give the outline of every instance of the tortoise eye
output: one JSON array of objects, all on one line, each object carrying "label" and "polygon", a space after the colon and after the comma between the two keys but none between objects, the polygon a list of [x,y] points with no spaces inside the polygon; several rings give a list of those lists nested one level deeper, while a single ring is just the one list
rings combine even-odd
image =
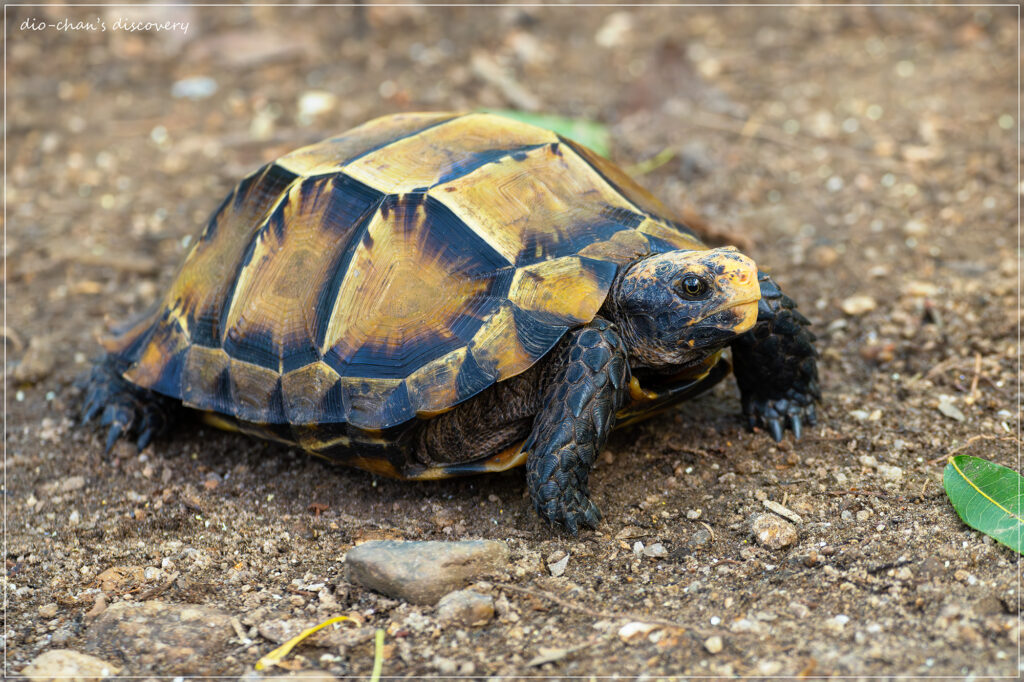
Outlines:
[{"label": "tortoise eye", "polygon": [[681,280],[678,288],[680,292],[684,297],[695,300],[705,297],[709,291],[709,287],[704,280],[694,275],[687,275]]}]

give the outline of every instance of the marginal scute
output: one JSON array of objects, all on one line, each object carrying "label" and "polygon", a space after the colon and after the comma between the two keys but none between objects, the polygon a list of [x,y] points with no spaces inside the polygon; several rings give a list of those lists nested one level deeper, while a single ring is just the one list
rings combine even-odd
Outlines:
[{"label": "marginal scute", "polygon": [[202,410],[208,410],[230,415],[235,414],[230,385],[230,357],[221,349],[213,349],[200,346],[191,346],[186,352],[182,376],[180,397],[185,405]]},{"label": "marginal scute", "polygon": [[229,367],[229,374],[231,381],[231,395],[235,416],[246,421],[260,423],[282,423],[288,421],[281,398],[280,373],[247,362],[231,359]]},{"label": "marginal scute", "polygon": [[422,417],[434,416],[451,408],[458,402],[457,380],[460,367],[465,362],[467,350],[464,346],[424,365],[406,379],[410,403],[417,416]]},{"label": "marginal scute", "polygon": [[330,390],[337,385],[340,377],[326,364],[318,361],[286,373],[281,378],[284,406],[288,422],[292,424],[311,424],[330,420],[329,415],[344,414],[345,410],[339,400],[336,405],[331,405]]}]

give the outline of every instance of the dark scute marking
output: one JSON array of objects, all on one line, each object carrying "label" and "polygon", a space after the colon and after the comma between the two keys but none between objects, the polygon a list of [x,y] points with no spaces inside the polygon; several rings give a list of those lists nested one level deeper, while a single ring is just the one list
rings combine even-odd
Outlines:
[{"label": "dark scute marking", "polygon": [[492,385],[498,376],[495,372],[486,370],[479,365],[471,350],[467,352],[456,377],[456,392],[459,398],[463,399],[476,394]]},{"label": "dark scute marking", "polygon": [[198,311],[190,311],[187,317],[191,343],[200,346],[211,348],[220,348],[219,329],[219,315],[214,311],[202,309]]},{"label": "dark scute marking", "polygon": [[324,394],[320,402],[319,410],[320,414],[317,417],[316,421],[343,421],[347,415],[342,385],[340,381],[336,381]]},{"label": "dark scute marking", "polygon": [[559,341],[569,328],[563,324],[558,324],[553,321],[531,311],[524,311],[517,306],[513,306],[513,315],[518,339],[523,348],[535,359],[544,355]]},{"label": "dark scute marking", "polygon": [[368,343],[360,348],[345,361],[341,361],[333,349],[325,353],[324,361],[341,376],[356,377],[401,379],[407,377],[418,368],[465,345],[462,340],[425,331],[415,337],[406,339],[399,345],[379,344]]},{"label": "dark scute marking", "polygon": [[288,186],[299,177],[276,163],[271,163],[242,180],[235,191],[233,204],[236,211],[245,203],[251,206],[261,206],[271,203],[277,199]]},{"label": "dark scute marking", "polygon": [[381,203],[385,195],[377,190],[342,173],[332,176],[329,186],[330,194],[325,203],[321,226],[324,230],[329,230],[345,235],[369,213]]},{"label": "dark scute marking", "polygon": [[279,369],[280,358],[278,349],[274,339],[272,330],[264,328],[263,329],[251,328],[244,333],[239,333],[235,327],[228,331],[222,348],[230,357],[276,371]]},{"label": "dark scute marking", "polygon": [[497,312],[501,305],[507,302],[508,292],[516,271],[510,267],[501,270],[491,279],[485,291],[472,297],[466,301],[462,309],[449,325],[449,331],[466,344],[470,342],[482,325],[484,321]]},{"label": "dark scute marking", "polygon": [[225,368],[218,375],[212,394],[206,397],[211,409],[217,412],[230,415],[234,414],[234,402],[231,395],[231,382],[229,369]]},{"label": "dark scute marking", "polygon": [[580,267],[588,273],[597,283],[597,288],[603,289],[607,292],[615,278],[618,272],[618,265],[612,262],[597,260],[585,257],[579,257]]},{"label": "dark scute marking", "polygon": [[[284,218],[284,212],[286,207],[289,202],[289,197],[285,196],[283,200],[278,205],[268,219],[267,224],[262,230],[272,230],[276,238],[279,242],[283,240],[286,226]],[[251,253],[249,257],[251,260]]]},{"label": "dark scute marking", "polygon": [[200,241],[208,241],[216,235],[217,227],[219,223],[219,218],[222,216],[235,195],[236,189],[226,195],[220,204],[210,217],[203,231],[200,236]]},{"label": "dark scute marking", "polygon": [[678,246],[658,237],[648,234],[643,234],[650,246],[652,254],[657,254],[680,250]]},{"label": "dark scute marking", "polygon": [[601,210],[601,214],[608,219],[612,221],[623,225],[631,229],[638,227],[645,220],[644,216],[635,212],[622,207],[616,207],[608,205],[604,205]]},{"label": "dark scute marking", "polygon": [[343,174],[337,174],[331,182],[331,194],[326,202],[321,224],[323,229],[337,233],[340,247],[334,260],[329,267],[319,291],[313,317],[313,337],[318,348],[323,345],[338,292],[354,253],[363,238],[368,236],[368,227],[376,210],[381,204],[385,195]]},{"label": "dark scute marking", "polygon": [[405,381],[390,392],[381,408],[380,425],[384,427],[394,426],[412,419],[415,415],[415,411],[411,403]]},{"label": "dark scute marking", "polygon": [[262,230],[257,230],[250,240],[240,262],[232,276],[231,282],[222,300],[217,302],[216,306],[206,312],[207,315],[216,316],[216,322],[212,324],[211,328],[202,330],[202,333],[209,333],[213,340],[212,348],[220,346],[220,336],[225,327],[224,317],[228,312],[235,295],[239,279],[244,268],[250,264],[254,255]]},{"label": "dark scute marking", "polygon": [[[287,414],[284,405],[282,383],[280,378],[276,381],[275,386],[268,399],[267,410],[268,422],[276,424],[288,421]],[[290,430],[288,430],[288,436],[290,436]]]},{"label": "dark scute marking", "polygon": [[356,387],[350,387],[346,392],[346,398],[349,405],[348,422],[359,426],[370,427],[386,427],[407,421],[415,415],[404,382],[391,389],[374,389],[366,384]]},{"label": "dark scute marking", "polygon": [[548,231],[533,232],[527,235],[522,247],[516,258],[516,265],[520,267],[561,257],[577,254],[583,249],[593,243],[607,241],[615,234],[633,228],[604,216],[600,212],[585,218],[578,219],[571,224],[564,226],[560,232]]},{"label": "dark scute marking", "polygon": [[302,368],[319,360],[320,356],[318,349],[310,339],[303,339],[299,342],[287,343],[282,350],[282,356],[281,360],[282,368],[282,372],[286,373],[296,369]]},{"label": "dark scute marking", "polygon": [[149,388],[155,392],[175,398],[181,398],[181,377],[184,365],[185,354],[187,353],[187,349],[183,349],[167,359],[155,383]]},{"label": "dark scute marking", "polygon": [[[558,142],[549,143],[549,152],[559,157],[562,157],[562,152]],[[559,137],[560,140],[565,141],[565,139],[560,136]]]},{"label": "dark scute marking", "polygon": [[475,278],[492,276],[499,271],[512,265],[508,261],[445,205],[433,197],[428,195],[417,195],[422,202],[424,196],[425,226],[426,233],[423,246],[429,255],[437,256],[452,265],[451,272]]},{"label": "dark scute marking", "polygon": [[303,206],[311,206],[316,204],[321,196],[334,178],[334,176],[314,176],[316,177],[307,178],[301,183],[299,188],[300,196],[300,204]]},{"label": "dark scute marking", "polygon": [[519,160],[525,159],[528,152],[541,147],[548,143],[526,145],[514,148],[496,149],[468,153],[463,156],[452,161],[445,172],[441,175],[436,184],[443,184],[464,176],[484,166],[510,156]]},{"label": "dark scute marking", "polygon": [[[339,164],[342,165],[347,165],[363,157],[386,147],[398,141],[413,137],[425,131],[450,122],[462,116],[458,115],[452,117],[433,122],[411,132],[399,135],[380,143],[346,159]],[[346,139],[343,135],[340,139]]]},{"label": "dark scute marking", "polygon": [[702,241],[694,230],[683,223],[675,220],[667,219],[668,224],[677,230],[699,241]]}]

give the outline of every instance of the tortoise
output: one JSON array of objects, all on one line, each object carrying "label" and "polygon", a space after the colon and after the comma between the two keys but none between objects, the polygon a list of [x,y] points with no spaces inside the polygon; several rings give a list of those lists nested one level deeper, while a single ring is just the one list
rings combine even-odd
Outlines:
[{"label": "tortoise", "polygon": [[199,411],[213,425],[300,447],[330,460],[403,479],[430,479],[503,470],[524,464],[532,504],[543,519],[574,534],[602,518],[588,494],[589,471],[613,426],[634,423],[705,391],[734,370],[748,423],[767,429],[776,440],[816,422],[815,402],[820,399],[813,334],[790,298],[746,256],[732,247],[710,248],[616,165],[574,141],[545,129],[488,113],[411,113],[379,117],[345,133],[286,154],[243,179],[212,215],[164,296],[139,318],[102,340],[106,351],[84,382],[83,422],[99,416],[108,430],[107,450],[121,437],[134,437],[140,450],[171,425],[181,405]]}]

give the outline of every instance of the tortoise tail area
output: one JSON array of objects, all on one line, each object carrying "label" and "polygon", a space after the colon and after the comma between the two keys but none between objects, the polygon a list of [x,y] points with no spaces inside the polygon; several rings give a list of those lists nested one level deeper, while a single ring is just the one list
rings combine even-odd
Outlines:
[{"label": "tortoise tail area", "polygon": [[156,437],[165,432],[174,419],[179,408],[179,402],[126,381],[122,376],[126,363],[116,355],[106,354],[98,361],[89,374],[79,378],[76,385],[85,391],[81,412],[82,423],[87,423],[98,417],[101,426],[109,427],[105,447],[108,453],[119,438],[134,438],[138,448],[142,450]]}]

